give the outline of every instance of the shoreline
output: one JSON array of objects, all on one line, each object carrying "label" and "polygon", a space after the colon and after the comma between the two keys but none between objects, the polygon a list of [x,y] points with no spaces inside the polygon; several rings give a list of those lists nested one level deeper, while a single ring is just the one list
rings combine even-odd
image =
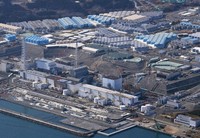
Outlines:
[{"label": "shoreline", "polygon": [[[58,125],[54,124],[53,123],[41,120],[34,117],[32,117],[29,115],[24,114],[22,113],[18,113],[18,112],[6,109],[4,109],[0,108],[0,113],[1,113],[16,117],[17,118],[24,119],[22,120],[27,120],[34,123],[46,126],[52,128],[53,128],[66,132],[79,136],[84,137],[91,137],[95,135],[97,133],[102,132],[100,131],[95,131],[83,132],[73,129]],[[134,125],[134,127],[140,127],[140,128],[148,130],[153,131],[156,133],[162,133],[169,136],[173,137],[173,135],[167,133],[162,131],[156,130],[151,128],[147,128],[143,126],[138,125]],[[28,106],[24,105],[26,104],[21,104],[15,101],[13,101],[6,99],[0,98],[0,100],[2,100],[16,104],[27,107],[33,109],[39,110],[45,112],[50,113],[52,112],[48,112],[45,110],[36,108]],[[120,131],[119,133],[123,132],[127,130],[125,127],[123,130],[118,130]],[[56,114],[55,115],[59,116],[60,115]],[[55,113],[51,113],[53,114]]]},{"label": "shoreline", "polygon": [[44,121],[40,119],[35,118],[25,114],[21,113],[20,113],[6,109],[4,109],[0,108],[0,113],[4,114],[18,118],[25,120],[27,120],[34,123],[46,126],[48,127],[57,129],[63,131],[68,132],[72,134],[84,137],[89,137],[93,136],[95,132],[83,132],[72,129],[58,125],[48,122]]}]

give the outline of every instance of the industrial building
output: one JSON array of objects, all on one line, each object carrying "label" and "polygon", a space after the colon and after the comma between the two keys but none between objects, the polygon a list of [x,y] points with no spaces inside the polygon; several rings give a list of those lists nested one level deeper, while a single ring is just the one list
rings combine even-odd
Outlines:
[{"label": "industrial building", "polygon": [[181,107],[181,104],[175,100],[168,100],[166,104],[167,107],[171,107],[177,109]]},{"label": "industrial building", "polygon": [[7,72],[11,69],[12,65],[13,64],[8,63],[7,61],[1,60],[0,63],[0,72]]},{"label": "industrial building", "polygon": [[36,69],[46,71],[50,71],[56,68],[56,63],[50,60],[44,59],[36,59],[35,61],[36,65]]},{"label": "industrial building", "polygon": [[134,40],[134,45],[137,47],[143,47],[148,46],[152,48],[165,48],[167,47],[167,43],[168,43],[173,40],[177,39],[177,38],[176,34],[170,33],[158,33],[154,35],[153,34],[151,35],[140,35],[136,36],[136,38]]},{"label": "industrial building", "polygon": [[155,107],[154,106],[150,104],[145,104],[147,105],[142,105],[141,108],[141,113],[144,113],[146,115],[152,115],[155,111]]},{"label": "industrial building", "polygon": [[88,75],[89,71],[88,73],[88,67],[86,66],[80,66],[82,67],[78,67],[71,70],[70,73],[71,76],[76,78],[80,78]]},{"label": "industrial building", "polygon": [[103,56],[106,57],[108,59],[114,60],[118,60],[129,59],[133,58],[133,55],[128,53],[116,52],[109,52],[111,53],[107,53],[107,54]]},{"label": "industrial building", "polygon": [[[200,84],[200,76],[199,74],[194,72],[191,74],[186,75],[184,76],[179,72],[173,72],[167,76],[163,74],[169,74],[165,72],[162,74],[158,74],[160,73],[148,75],[146,76],[140,81],[141,89],[143,89],[143,90],[155,93],[162,95],[165,95],[173,93],[179,91],[183,90],[187,90],[196,86]],[[192,73],[192,68],[191,71]],[[164,79],[163,77],[164,75]]]},{"label": "industrial building", "polygon": [[179,116],[178,114],[174,120],[174,123],[178,123],[184,125],[193,127],[197,128],[196,127],[200,126],[200,118],[193,118],[189,116],[185,115],[183,115],[179,114]]},{"label": "industrial building", "polygon": [[[22,50],[21,46],[17,45],[17,46],[8,47],[4,46],[0,46],[0,57],[17,56],[20,56],[22,52],[21,48]],[[3,43],[7,44],[8,42],[7,41],[3,41]]]},{"label": "industrial building", "polygon": [[40,89],[44,86],[48,85],[48,88],[53,88],[59,91],[62,91],[63,89],[67,89],[69,90],[71,94],[73,94],[78,91],[78,90],[81,85],[81,83],[80,82],[76,82],[69,79],[64,78],[57,76],[51,75],[46,73],[33,70],[28,70],[26,71],[20,71],[20,75],[22,79],[29,80],[31,83],[32,81],[33,86],[35,86]]},{"label": "industrial building", "polygon": [[32,70],[29,70],[25,71],[21,71],[20,74],[21,78],[24,78],[22,79],[33,81],[42,83],[46,84],[47,83],[46,78],[48,75],[49,77],[49,74],[37,71]]},{"label": "industrial building", "polygon": [[94,98],[99,97],[101,99],[105,99],[106,101],[111,100],[112,104],[116,106],[123,105],[129,106],[133,105],[138,102],[138,98],[139,97],[135,96],[129,94],[121,93],[117,91],[110,90],[108,89],[95,86],[87,84],[83,84],[79,89],[78,94],[80,97],[88,98],[92,100],[94,100]]},{"label": "industrial building", "polygon": [[22,28],[20,27],[15,26],[6,24],[0,23],[0,29],[2,29],[4,31],[9,33],[13,33],[18,34],[22,32]]},{"label": "industrial building", "polygon": [[121,77],[109,76],[105,76],[107,77],[103,77],[102,82],[103,85],[102,86],[110,89],[117,90],[121,90],[122,88],[122,78]]}]

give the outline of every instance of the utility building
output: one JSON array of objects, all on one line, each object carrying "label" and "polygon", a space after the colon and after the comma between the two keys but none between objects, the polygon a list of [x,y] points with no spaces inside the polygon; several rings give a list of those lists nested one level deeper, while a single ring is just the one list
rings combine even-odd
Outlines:
[{"label": "utility building", "polygon": [[36,68],[40,70],[49,71],[55,68],[56,67],[56,63],[50,60],[44,59],[37,59],[36,62]]},{"label": "utility building", "polygon": [[111,89],[118,90],[122,89],[122,78],[121,77],[109,76],[107,77],[105,77],[102,79],[103,83],[102,81],[103,87],[105,87]]},{"label": "utility building", "polygon": [[70,74],[72,77],[79,78],[83,77],[88,75],[88,68],[85,66],[81,66],[83,67],[74,68],[76,69],[71,70]]}]

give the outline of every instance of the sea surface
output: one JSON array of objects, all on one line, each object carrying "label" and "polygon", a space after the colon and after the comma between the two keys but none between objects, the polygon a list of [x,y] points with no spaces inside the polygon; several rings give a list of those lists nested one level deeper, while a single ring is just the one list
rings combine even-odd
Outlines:
[{"label": "sea surface", "polygon": [[[81,138],[81,137],[74,135],[55,129],[45,126],[33,123],[26,120],[20,119],[12,116],[8,116],[3,114],[0,114],[0,138]],[[140,127],[135,127],[125,131],[112,136],[108,137],[98,134],[93,137],[95,138],[173,138],[169,135],[147,129]],[[46,121],[55,122],[60,118],[48,113],[34,109],[25,107],[21,105],[15,104],[7,101],[1,100],[0,101],[0,107],[2,108],[6,108],[11,110],[18,111],[28,114],[32,114],[35,117],[46,120]]]}]

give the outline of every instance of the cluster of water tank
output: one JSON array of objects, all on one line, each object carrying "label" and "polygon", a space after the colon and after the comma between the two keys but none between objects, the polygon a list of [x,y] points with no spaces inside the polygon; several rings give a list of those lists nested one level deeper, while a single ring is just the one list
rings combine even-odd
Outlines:
[{"label": "cluster of water tank", "polygon": [[98,22],[104,25],[109,25],[116,19],[114,18],[105,16],[97,15],[88,15],[87,18]]},{"label": "cluster of water tank", "polygon": [[113,38],[105,37],[98,37],[92,41],[94,42],[92,43],[106,45],[113,47],[122,48],[130,48],[133,44],[133,40],[131,38],[124,36],[122,37],[111,37]]},{"label": "cluster of water tank", "polygon": [[93,24],[91,22],[90,23],[88,19],[84,19],[80,17],[76,17],[68,18],[70,17],[66,17],[58,19],[58,21],[63,28],[65,29],[69,29],[82,28],[86,28],[90,27],[89,28],[93,27]]},{"label": "cluster of water tank", "polygon": [[6,40],[11,41],[15,41],[16,39],[16,35],[12,34],[6,34],[5,37]]},{"label": "cluster of water tank", "polygon": [[49,43],[49,40],[45,38],[35,35],[31,35],[33,36],[29,36],[25,38],[25,42],[37,45],[45,45]]}]

